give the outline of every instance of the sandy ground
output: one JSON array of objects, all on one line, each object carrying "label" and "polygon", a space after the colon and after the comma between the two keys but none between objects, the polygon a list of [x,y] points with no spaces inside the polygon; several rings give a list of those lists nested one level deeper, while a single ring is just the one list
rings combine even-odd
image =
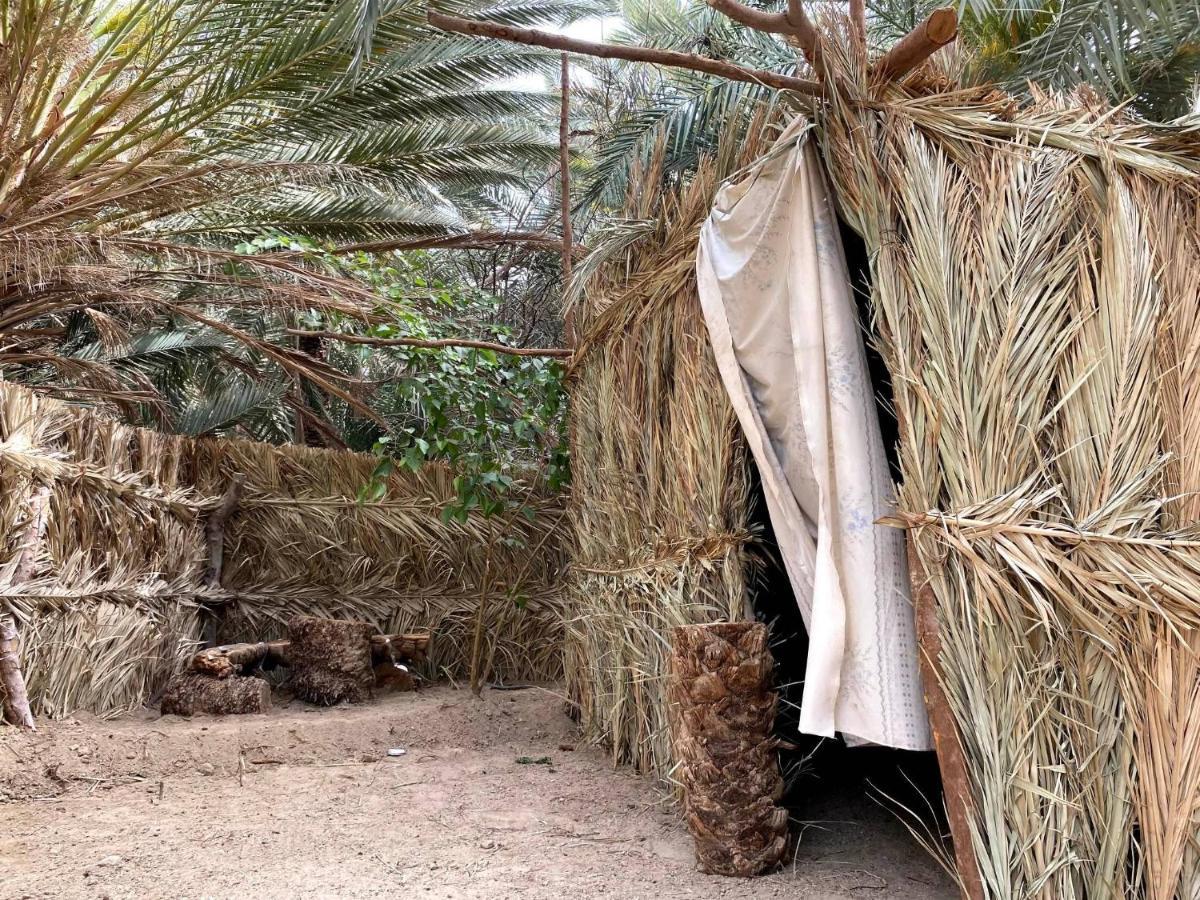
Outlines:
[{"label": "sandy ground", "polygon": [[[108,722],[88,718],[48,724],[35,736],[0,727],[0,896],[5,898],[200,897],[241,898],[362,897],[521,898],[540,900],[607,898],[888,898],[892,900],[951,900],[957,894],[892,815],[861,796],[843,796],[797,814],[810,822],[800,833],[794,860],[777,873],[748,881],[705,876],[694,868],[691,845],[674,808],[651,781],[613,767],[601,752],[581,746],[559,699],[549,690],[487,691],[483,699],[441,687],[348,708],[317,710],[295,702],[263,716],[187,720],[148,713]],[[404,748],[403,756],[388,757],[388,748]]]}]

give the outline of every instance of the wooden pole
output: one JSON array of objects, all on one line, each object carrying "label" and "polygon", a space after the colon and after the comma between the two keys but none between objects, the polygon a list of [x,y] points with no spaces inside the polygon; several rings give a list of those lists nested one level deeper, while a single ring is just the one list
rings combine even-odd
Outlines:
[{"label": "wooden pole", "polygon": [[950,6],[935,10],[919,25],[898,42],[876,62],[872,70],[872,76],[875,80],[884,82],[898,80],[921,64],[940,48],[954,41],[957,35],[958,22],[956,10]]},{"label": "wooden pole", "polygon": [[[559,134],[561,201],[561,259],[563,295],[565,300],[572,274],[573,228],[571,220],[570,187],[570,141],[569,118],[570,92],[569,55],[564,51],[561,55],[560,111]],[[573,315],[567,311],[564,301],[563,310],[564,342],[571,348],[575,345]]]},{"label": "wooden pole", "polygon": [[[241,473],[235,473],[219,505],[210,515],[206,524],[206,537],[208,553],[208,564],[205,580],[206,585],[213,589],[220,589],[224,555],[224,529],[226,523],[236,510],[244,487],[245,475]],[[219,612],[214,609],[209,609],[205,626],[205,644],[210,647],[216,644],[219,621]]]},{"label": "wooden pole", "polygon": [[916,632],[924,694],[939,765],[961,890],[966,900],[984,900],[985,896],[971,831],[972,798],[966,761],[956,723],[942,684],[940,630],[937,617],[935,596],[918,554],[913,534],[909,529],[907,536],[909,572],[913,593]]},{"label": "wooden pole", "polygon": [[[10,612],[0,613],[0,685],[4,690],[3,710],[6,720],[20,728],[36,730],[36,724],[29,704],[27,690],[19,658],[19,633],[15,617]],[[20,554],[9,584],[13,586],[29,581],[33,574],[47,523],[46,518],[50,488],[42,484],[33,492],[29,504],[30,517],[22,538]]]},{"label": "wooden pole", "polygon": [[587,41],[551,33],[492,22],[451,16],[430,10],[427,17],[429,24],[442,30],[480,37],[487,37],[597,57],[649,63],[704,72],[737,81],[759,84],[812,96],[821,95],[822,87],[819,83],[765,70],[751,69],[720,60],[672,51]]}]

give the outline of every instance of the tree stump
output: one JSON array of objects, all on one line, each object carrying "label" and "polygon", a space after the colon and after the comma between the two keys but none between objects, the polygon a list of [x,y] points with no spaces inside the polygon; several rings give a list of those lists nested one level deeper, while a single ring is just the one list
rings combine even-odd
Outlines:
[{"label": "tree stump", "polygon": [[683,626],[674,629],[668,693],[677,776],[684,790],[686,822],[694,838],[698,865],[704,873],[746,877],[761,873],[782,862],[787,846],[787,811],[777,806],[784,789],[773,732],[777,698],[772,686],[773,661],[767,647],[767,629],[763,624],[746,622]]},{"label": "tree stump", "polygon": [[271,709],[271,693],[269,684],[265,680],[255,677],[234,677],[220,678],[193,672],[185,672],[172,677],[166,686],[160,706],[161,713],[188,716],[199,714],[223,715],[232,714],[265,713]]},{"label": "tree stump", "polygon": [[290,645],[288,649],[288,658],[292,668],[291,687],[300,698],[319,705],[333,705],[342,701],[359,702],[370,698],[375,676],[372,663],[371,639],[377,629],[367,623],[298,616],[289,621]]}]

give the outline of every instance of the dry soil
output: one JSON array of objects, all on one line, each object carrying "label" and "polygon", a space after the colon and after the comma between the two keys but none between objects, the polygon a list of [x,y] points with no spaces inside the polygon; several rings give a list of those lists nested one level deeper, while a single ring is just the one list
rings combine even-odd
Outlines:
[{"label": "dry soil", "polygon": [[310,897],[521,898],[532,900],[635,898],[887,898],[897,900],[952,900],[956,895],[949,882],[892,815],[861,795],[844,797],[798,814],[809,823],[798,834],[795,858],[782,870],[750,881],[704,876],[694,869],[691,845],[675,809],[653,782],[612,765],[602,752],[583,746],[553,690],[487,691],[482,699],[444,686],[355,706],[321,710],[295,702],[264,715],[186,720],[147,712],[109,721],[85,717],[47,724],[32,736],[0,726],[0,896],[7,898],[306,898]]}]

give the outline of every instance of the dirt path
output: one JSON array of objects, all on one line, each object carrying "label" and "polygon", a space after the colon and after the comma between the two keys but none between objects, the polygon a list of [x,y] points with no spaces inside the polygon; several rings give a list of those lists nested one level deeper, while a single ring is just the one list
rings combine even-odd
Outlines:
[{"label": "dirt path", "polygon": [[[609,898],[888,898],[892,900],[952,900],[951,886],[888,813],[862,799],[812,813],[824,823],[805,830],[793,865],[772,875],[748,881],[707,877],[694,870],[689,836],[651,782],[612,767],[600,752],[575,745],[575,730],[557,698],[547,691],[489,692],[481,702],[465,692],[437,688],[354,707],[318,711],[295,703],[265,716],[186,720],[148,715],[109,722],[88,719],[52,724],[34,736],[0,728],[0,896],[7,898],[193,897],[264,898],[335,897],[523,898],[538,900]],[[404,756],[388,757],[388,748],[404,748]]]}]

